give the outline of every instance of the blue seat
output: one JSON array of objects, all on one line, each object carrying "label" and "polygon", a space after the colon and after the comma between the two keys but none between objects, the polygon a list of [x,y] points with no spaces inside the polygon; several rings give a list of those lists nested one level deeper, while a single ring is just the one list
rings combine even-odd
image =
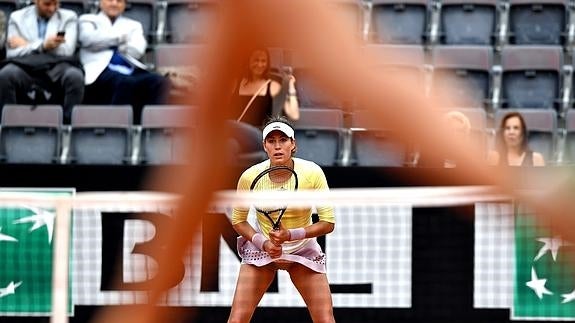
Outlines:
[{"label": "blue seat", "polygon": [[0,148],[2,161],[8,163],[32,163],[45,164],[58,163],[61,151],[61,130],[63,118],[62,106],[52,105],[42,105],[38,106],[20,105],[5,105],[2,110],[2,125],[0,137]]}]

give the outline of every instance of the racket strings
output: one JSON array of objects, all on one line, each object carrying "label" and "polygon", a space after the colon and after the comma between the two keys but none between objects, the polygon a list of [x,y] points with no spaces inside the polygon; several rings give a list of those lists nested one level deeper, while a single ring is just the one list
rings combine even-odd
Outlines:
[{"label": "racket strings", "polygon": [[[269,192],[278,191],[296,191],[297,180],[292,171],[283,169],[278,169],[276,170],[272,170],[263,176],[259,178],[253,187],[252,191],[265,191]],[[286,208],[287,206],[284,202],[276,205],[259,206],[255,206],[257,210],[263,213],[266,213],[273,218],[272,213],[276,213]]]}]

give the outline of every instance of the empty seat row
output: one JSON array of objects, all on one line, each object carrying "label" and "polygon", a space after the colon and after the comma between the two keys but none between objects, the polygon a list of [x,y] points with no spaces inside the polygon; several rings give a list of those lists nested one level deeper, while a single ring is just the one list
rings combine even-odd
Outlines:
[{"label": "empty seat row", "polygon": [[184,139],[194,126],[184,124],[187,113],[192,113],[193,108],[180,106],[146,106],[142,112],[142,126],[133,126],[133,112],[131,106],[77,106],[73,108],[71,125],[62,124],[63,113],[61,107],[56,105],[29,106],[19,105],[5,105],[2,111],[2,124],[0,132],[0,158],[3,163],[44,163],[112,164],[116,165],[140,163],[158,164],[181,163],[183,154],[189,148]]},{"label": "empty seat row", "polygon": [[377,43],[400,44],[435,44],[458,45],[488,45],[499,47],[506,44],[527,45],[561,45],[569,51],[573,41],[573,10],[568,0],[510,0],[506,1],[490,0],[372,0],[367,2],[365,13],[369,22],[367,39]]}]

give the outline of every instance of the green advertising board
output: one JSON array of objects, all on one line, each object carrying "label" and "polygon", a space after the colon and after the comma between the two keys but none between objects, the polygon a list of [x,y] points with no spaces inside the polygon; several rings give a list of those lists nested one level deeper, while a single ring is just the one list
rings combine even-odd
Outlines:
[{"label": "green advertising board", "polygon": [[[31,203],[20,203],[13,205],[0,204],[0,257],[2,261],[0,265],[0,316],[38,316],[51,315],[51,304],[54,232],[56,208],[47,206],[35,206]],[[16,196],[45,197],[72,196],[74,193],[74,189],[0,189],[0,201],[5,201]],[[68,297],[68,313],[72,314],[72,299]]]},{"label": "green advertising board", "polygon": [[514,297],[512,319],[529,320],[575,320],[575,287],[574,246],[560,237],[555,235],[549,230],[537,224],[534,215],[522,206],[517,206],[515,210],[515,264]]}]

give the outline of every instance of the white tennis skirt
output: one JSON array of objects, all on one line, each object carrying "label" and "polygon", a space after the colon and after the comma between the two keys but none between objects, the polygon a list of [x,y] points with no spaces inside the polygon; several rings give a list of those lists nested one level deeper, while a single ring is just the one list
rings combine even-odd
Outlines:
[{"label": "white tennis skirt", "polygon": [[250,241],[241,236],[237,240],[237,247],[238,253],[242,260],[242,264],[249,264],[261,267],[274,262],[278,264],[278,268],[282,269],[286,267],[285,265],[291,263],[298,263],[305,266],[318,273],[326,273],[326,257],[315,238],[307,239],[303,246],[293,253],[283,253],[279,258],[271,258],[268,253],[259,249]]}]

